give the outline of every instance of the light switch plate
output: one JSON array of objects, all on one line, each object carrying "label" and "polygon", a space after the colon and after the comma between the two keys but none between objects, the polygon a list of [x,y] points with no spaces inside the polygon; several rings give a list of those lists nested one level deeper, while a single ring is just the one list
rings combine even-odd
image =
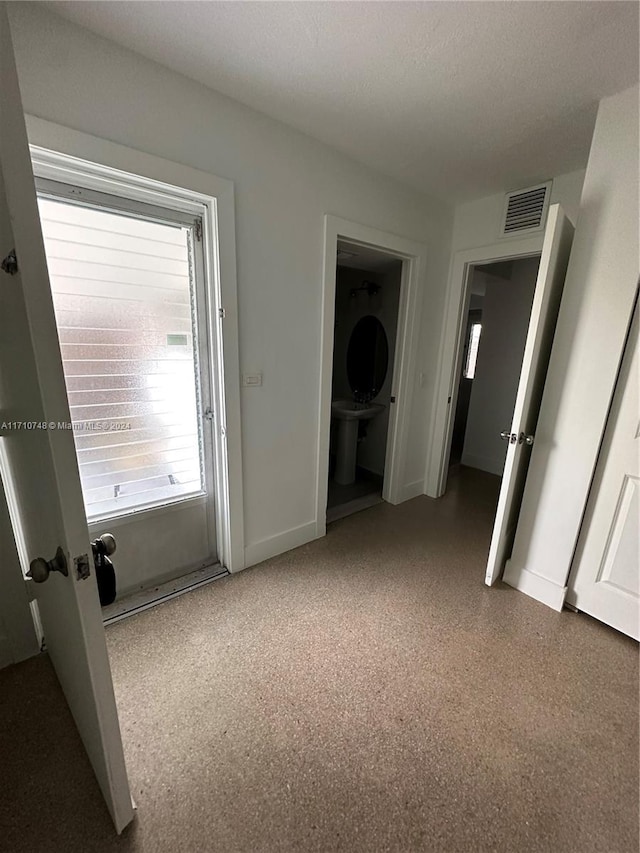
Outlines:
[{"label": "light switch plate", "polygon": [[257,387],[262,386],[262,373],[246,373],[248,374],[243,374],[242,383],[244,387]]}]

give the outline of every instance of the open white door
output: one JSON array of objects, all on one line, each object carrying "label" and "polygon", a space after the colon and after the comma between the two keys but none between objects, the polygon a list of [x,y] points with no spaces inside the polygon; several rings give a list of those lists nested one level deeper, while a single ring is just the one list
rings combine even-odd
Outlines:
[{"label": "open white door", "polygon": [[500,577],[512,548],[520,510],[535,431],[551,350],[574,231],[573,227],[559,205],[552,205],[549,210],[520,377],[511,427],[500,435],[509,442],[484,582],[492,586]]},{"label": "open white door", "polygon": [[[23,569],[37,556],[52,561],[59,547],[66,562],[68,575],[53,570],[45,582],[33,584],[49,653],[118,833],[131,821],[133,814],[80,483],[72,431],[62,427],[70,418],[23,115],[5,4],[0,5],[0,261],[7,259],[0,274],[0,466]],[[17,272],[11,254],[15,247]]]},{"label": "open white door", "polygon": [[567,603],[640,641],[640,342],[640,308],[637,304],[609,416],[578,543],[566,598]]}]

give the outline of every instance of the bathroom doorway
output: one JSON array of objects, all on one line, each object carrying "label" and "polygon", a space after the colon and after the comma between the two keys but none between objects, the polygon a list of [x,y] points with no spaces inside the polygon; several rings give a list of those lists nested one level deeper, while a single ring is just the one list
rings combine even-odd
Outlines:
[{"label": "bathroom doorway", "polygon": [[333,357],[327,510],[327,521],[336,520],[382,501],[390,409],[393,404],[392,384],[396,345],[402,271],[402,260],[368,247],[358,246],[340,239],[337,245]]},{"label": "bathroom doorway", "polygon": [[[338,471],[340,434],[336,429],[336,407],[355,417],[343,418],[349,425],[342,435],[342,442],[351,445],[354,475],[360,468],[372,474],[375,485],[362,486],[371,502],[382,500],[396,505],[424,492],[424,470],[408,462],[415,458],[416,437],[409,429],[410,414],[418,378],[417,367],[419,330],[423,294],[426,288],[427,253],[425,244],[327,214],[325,218],[320,362],[321,376],[318,427],[315,529],[317,538],[325,535],[327,522],[364,506],[336,510],[352,502],[332,494],[332,505],[328,516],[330,472]],[[339,334],[343,353],[342,380],[334,370],[336,321],[341,322],[335,311],[342,298],[352,302],[353,317],[348,336]],[[381,426],[363,434],[358,420],[373,420],[374,412]],[[384,460],[375,470],[370,456],[377,445],[380,459],[384,447]],[[393,271],[397,284],[386,286],[380,277]],[[347,370],[348,350],[352,344],[352,374],[350,383]],[[356,475],[351,482],[337,483],[342,486],[358,485]],[[360,406],[373,410],[357,416]],[[348,468],[343,453],[341,470]],[[395,315],[395,320],[387,316],[388,307]],[[337,278],[348,283],[339,287]],[[349,496],[356,501],[364,494]],[[356,333],[356,323],[363,320]]]}]

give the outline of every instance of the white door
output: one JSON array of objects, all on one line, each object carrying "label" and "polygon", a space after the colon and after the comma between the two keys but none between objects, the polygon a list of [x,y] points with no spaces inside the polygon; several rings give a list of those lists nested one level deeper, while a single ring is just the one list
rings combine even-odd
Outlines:
[{"label": "white door", "polygon": [[125,190],[105,192],[55,180],[36,180],[41,220],[86,513],[92,538],[107,530],[117,535],[116,575],[119,598],[217,562],[215,523],[212,424],[206,413],[212,413],[207,326],[207,312],[201,220],[192,213],[127,198]]},{"label": "white door", "polygon": [[[0,466],[23,570],[38,556],[52,561],[60,546],[68,574],[53,570],[46,581],[33,585],[49,653],[118,833],[132,820],[133,812],[99,603],[72,432],[58,427],[70,419],[28,148],[5,4],[0,2],[0,233],[0,260],[10,257],[0,275]],[[13,270],[10,255],[15,246],[18,271]],[[90,576],[81,579],[88,564]]]},{"label": "white door", "polygon": [[640,636],[640,413],[639,313],[637,305],[610,412],[573,564],[566,601],[576,607],[637,640]]},{"label": "white door", "polygon": [[501,435],[509,443],[488,559],[485,581],[488,586],[494,584],[501,575],[512,548],[525,486],[531,451],[549,360],[574,231],[573,227],[559,205],[552,205],[549,210],[527,337],[512,422]]}]

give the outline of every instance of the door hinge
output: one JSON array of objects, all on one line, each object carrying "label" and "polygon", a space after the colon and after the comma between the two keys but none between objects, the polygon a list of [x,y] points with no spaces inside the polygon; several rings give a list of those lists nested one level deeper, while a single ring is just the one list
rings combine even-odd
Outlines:
[{"label": "door hinge", "polygon": [[198,216],[194,221],[194,235],[197,242],[202,242],[202,232],[203,228],[202,223],[202,219]]},{"label": "door hinge", "polygon": [[210,421],[213,421],[215,416],[213,411],[211,407],[207,407],[209,408],[206,408],[203,414],[204,418]]},{"label": "door hinge", "polygon": [[226,312],[224,308],[219,308],[218,311],[218,315],[220,319],[224,319],[226,316]]}]

